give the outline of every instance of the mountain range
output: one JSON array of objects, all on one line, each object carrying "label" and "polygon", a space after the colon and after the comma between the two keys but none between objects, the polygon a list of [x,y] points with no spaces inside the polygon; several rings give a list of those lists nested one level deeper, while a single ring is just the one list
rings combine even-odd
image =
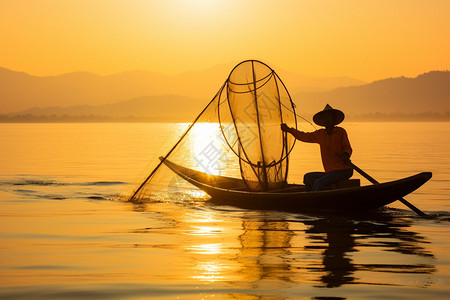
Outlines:
[{"label": "mountain range", "polygon": [[[296,102],[304,103],[304,107],[305,111],[315,111],[319,110],[327,103],[334,104],[344,111],[354,114],[360,114],[381,113],[385,114],[400,113],[404,114],[435,113],[441,114],[450,112],[450,71],[432,71],[413,78],[402,77],[385,79],[362,85],[354,86],[341,87],[327,91],[319,92],[302,92],[294,94],[293,97]],[[315,105],[317,103],[321,104],[319,106]]]},{"label": "mountain range", "polygon": [[[44,116],[97,116],[121,118],[127,117],[144,118],[154,121],[191,121],[212,98],[222,85],[232,67],[228,65],[220,65],[207,70],[189,72],[177,75],[166,75],[144,71],[133,71],[105,76],[84,72],[42,77],[0,68],[0,114],[10,116],[21,115]],[[349,115],[360,115],[377,113],[386,114],[400,113],[417,114],[424,112],[438,114],[450,112],[450,71],[434,71],[422,74],[414,78],[389,78],[369,83],[347,77],[312,77],[302,76],[282,70],[276,70],[278,75],[282,78],[290,93],[299,113],[307,116],[322,109],[327,103],[344,111]]]},{"label": "mountain range", "polygon": [[[44,108],[49,107],[68,107],[82,105],[104,105],[149,96],[154,100],[156,96],[176,95],[200,100],[203,104],[212,98],[225,81],[232,66],[228,65],[220,65],[203,71],[193,71],[171,76],[145,71],[132,71],[106,76],[102,76],[91,73],[83,72],[70,73],[57,76],[50,76],[40,77],[21,72],[0,68],[0,114],[20,113],[25,110],[36,107]],[[361,84],[361,81],[346,77],[336,77],[326,78],[301,76],[281,70],[279,75],[285,80],[285,84],[289,84],[291,90],[296,92],[305,91],[323,91],[342,86]]]}]

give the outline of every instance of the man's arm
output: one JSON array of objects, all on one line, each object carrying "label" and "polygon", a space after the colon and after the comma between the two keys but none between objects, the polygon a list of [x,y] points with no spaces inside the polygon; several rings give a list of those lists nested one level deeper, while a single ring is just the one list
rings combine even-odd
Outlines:
[{"label": "man's arm", "polygon": [[344,155],[346,152],[348,156],[349,159],[352,153],[352,148],[349,141],[348,136],[346,131],[344,129],[343,136],[343,151]]},{"label": "man's arm", "polygon": [[349,141],[348,136],[344,128],[342,131],[342,153],[336,153],[337,156],[347,165],[351,165],[351,161],[350,158],[352,153],[352,149]]},{"label": "man's arm", "polygon": [[350,155],[351,156],[348,152],[347,152],[343,152],[345,153],[335,153],[342,161],[343,162],[347,165],[351,165]]},{"label": "man's arm", "polygon": [[282,131],[287,132],[291,134],[298,140],[299,140],[303,142],[314,143],[318,143],[317,132],[318,131],[308,133],[300,131],[294,128],[292,128],[283,123],[282,125],[281,123],[281,129]]},{"label": "man's arm", "polygon": [[281,125],[281,129],[284,133],[285,132],[291,133],[291,128],[284,123],[282,123]]}]

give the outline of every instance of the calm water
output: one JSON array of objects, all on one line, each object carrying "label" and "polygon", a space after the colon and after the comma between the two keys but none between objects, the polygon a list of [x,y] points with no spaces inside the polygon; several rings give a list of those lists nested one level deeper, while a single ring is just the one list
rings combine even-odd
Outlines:
[{"label": "calm water", "polygon": [[[308,299],[448,299],[450,295],[450,152],[450,127],[448,123],[346,123],[346,127],[354,150],[353,162],[380,181],[398,179],[423,171],[433,171],[433,178],[417,191],[405,198],[434,217],[429,220],[420,218],[399,203],[377,213],[363,216],[326,216],[265,211],[253,211],[207,204],[200,198],[172,199],[139,205],[116,200],[117,194],[128,189],[155,164],[159,155],[164,155],[176,140],[183,126],[179,124],[0,124],[0,299]],[[300,182],[305,170],[321,170],[317,145],[296,144],[289,181]]]}]

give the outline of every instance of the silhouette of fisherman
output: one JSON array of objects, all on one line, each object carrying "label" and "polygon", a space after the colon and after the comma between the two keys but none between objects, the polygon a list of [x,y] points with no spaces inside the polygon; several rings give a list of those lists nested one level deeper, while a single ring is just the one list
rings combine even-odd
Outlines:
[{"label": "silhouette of fisherman", "polygon": [[328,103],[324,109],[314,115],[313,120],[317,125],[326,127],[324,129],[320,129],[313,132],[304,132],[288,127],[285,123],[281,124],[281,130],[290,133],[298,140],[309,143],[318,143],[320,147],[322,162],[325,172],[311,172],[304,175],[304,180],[307,190],[315,191],[331,189],[337,181],[349,179],[353,174],[353,169],[349,164],[349,160],[352,153],[352,149],[345,129],[336,126],[344,120],[345,116],[343,112],[333,108]]}]

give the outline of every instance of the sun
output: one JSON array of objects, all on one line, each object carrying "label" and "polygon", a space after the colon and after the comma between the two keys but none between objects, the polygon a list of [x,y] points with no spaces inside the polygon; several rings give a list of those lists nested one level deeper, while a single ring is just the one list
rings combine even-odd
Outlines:
[{"label": "sun", "polygon": [[177,10],[177,14],[182,20],[187,21],[192,25],[203,26],[210,26],[216,22],[223,23],[219,20],[225,20],[225,17],[230,10],[230,5],[227,1],[217,0],[178,0],[175,5],[170,6]]},{"label": "sun", "polygon": [[213,10],[219,7],[222,1],[218,0],[183,0],[183,1],[187,7],[188,6],[192,8],[192,9],[205,10]]}]

